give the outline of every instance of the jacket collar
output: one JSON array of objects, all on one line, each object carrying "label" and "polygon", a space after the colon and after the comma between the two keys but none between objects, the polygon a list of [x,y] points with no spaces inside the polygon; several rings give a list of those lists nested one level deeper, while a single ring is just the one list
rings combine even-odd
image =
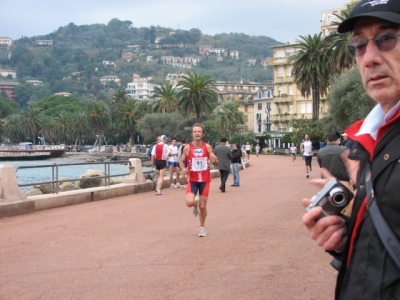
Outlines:
[{"label": "jacket collar", "polygon": [[344,131],[349,137],[349,138],[358,142],[363,145],[365,149],[369,152],[371,159],[377,142],[388,129],[392,123],[400,119],[400,101],[385,115],[379,104],[375,106],[365,119],[356,122]]}]

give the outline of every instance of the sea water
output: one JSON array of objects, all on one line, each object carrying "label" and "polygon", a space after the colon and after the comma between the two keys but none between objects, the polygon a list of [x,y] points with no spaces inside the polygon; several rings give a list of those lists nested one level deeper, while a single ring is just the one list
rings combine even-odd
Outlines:
[{"label": "sea water", "polygon": [[[48,181],[52,180],[52,167],[18,169],[18,167],[25,166],[31,166],[58,165],[58,179],[65,178],[76,179],[90,169],[99,170],[105,172],[105,167],[103,163],[82,165],[64,166],[64,164],[83,163],[87,161],[79,160],[58,160],[45,160],[23,161],[0,161],[0,165],[5,164],[13,165],[16,169],[16,175],[18,184],[27,184]],[[122,162],[120,163],[114,163],[110,164],[110,175],[129,174],[129,169],[127,163]],[[33,186],[25,186],[20,188],[24,192],[30,190]],[[56,171],[54,171],[54,176],[56,176]]]}]

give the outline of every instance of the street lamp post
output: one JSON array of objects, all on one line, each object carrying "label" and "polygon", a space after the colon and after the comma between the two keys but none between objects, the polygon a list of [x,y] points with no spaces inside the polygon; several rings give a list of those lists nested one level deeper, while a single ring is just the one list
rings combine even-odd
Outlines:
[{"label": "street lamp post", "polygon": [[242,145],[241,144],[241,140],[242,130],[244,129],[245,125],[244,124],[240,124],[235,127],[238,129],[239,129],[240,141],[240,148]]}]

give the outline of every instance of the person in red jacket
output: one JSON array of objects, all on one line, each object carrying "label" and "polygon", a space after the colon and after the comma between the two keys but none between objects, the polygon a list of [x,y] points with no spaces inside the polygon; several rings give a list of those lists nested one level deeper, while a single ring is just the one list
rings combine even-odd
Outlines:
[{"label": "person in red jacket", "polygon": [[[346,149],[344,160],[352,183],[357,190],[350,218],[334,215],[317,219],[321,212],[321,207],[315,207],[303,216],[303,222],[316,242],[336,258],[335,266],[339,270],[334,299],[400,299],[400,249],[394,244],[400,240],[400,114],[400,0],[362,0],[354,8],[347,19],[338,26],[338,33],[352,32],[352,39],[348,46],[349,53],[355,57],[357,66],[361,74],[363,84],[367,94],[378,103],[365,119],[357,122],[344,131],[354,142],[351,151]],[[334,177],[324,168],[322,172],[324,179],[312,180],[322,185]],[[379,210],[388,227],[382,226],[375,219]],[[389,243],[393,246],[385,245],[388,239],[381,239],[380,233],[393,233]],[[307,206],[311,200],[303,198],[303,205]]]},{"label": "person in red jacket", "polygon": [[[200,227],[198,230],[198,237],[205,237],[207,234],[205,228],[205,221],[207,214],[206,206],[208,198],[211,179],[210,169],[208,161],[209,159],[216,167],[218,164],[218,159],[212,150],[211,146],[203,141],[204,133],[204,126],[200,124],[194,124],[192,127],[192,133],[193,141],[185,146],[179,162],[183,175],[188,174],[188,184],[186,190],[186,203],[188,207],[194,207],[193,212],[195,216],[199,215],[197,206],[199,205],[200,211],[199,220],[200,218]],[[197,193],[199,193],[199,202],[196,198]],[[183,163],[187,159],[187,166]]]}]

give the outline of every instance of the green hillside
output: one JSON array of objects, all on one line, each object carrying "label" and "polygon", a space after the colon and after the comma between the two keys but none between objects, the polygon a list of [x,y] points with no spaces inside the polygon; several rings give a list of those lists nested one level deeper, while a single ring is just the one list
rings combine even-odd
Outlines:
[{"label": "green hillside", "polygon": [[[22,83],[15,90],[15,99],[22,108],[54,93],[61,92],[67,92],[84,101],[93,98],[108,101],[117,86],[114,82],[104,85],[100,81],[100,77],[107,75],[117,75],[121,80],[121,85],[125,87],[128,82],[132,82],[132,76],[135,72],[142,77],[153,76],[155,84],[162,82],[167,74],[172,72],[185,71],[180,68],[162,64],[161,57],[166,56],[184,57],[189,56],[202,58],[200,65],[186,71],[193,71],[211,74],[216,81],[231,81],[272,82],[273,74],[270,68],[265,69],[260,63],[263,59],[273,55],[270,46],[282,44],[266,36],[251,36],[240,33],[227,33],[211,36],[202,34],[199,29],[183,30],[176,30],[161,27],[139,28],[132,27],[132,21],[121,21],[113,18],[108,24],[76,25],[71,23],[43,36],[25,37],[14,41],[11,49],[0,48],[0,68],[11,69],[17,71],[17,80]],[[239,59],[225,58],[219,61],[216,57],[199,56],[199,45],[209,45],[216,48],[224,48],[228,52],[234,50],[239,50]],[[34,86],[24,81],[32,79],[43,81],[44,86]],[[121,59],[123,52],[130,52],[134,55],[130,61]],[[52,40],[52,46],[38,45],[36,40]],[[249,65],[248,58],[254,58],[258,61],[255,66]],[[115,62],[115,67],[103,65],[103,61]],[[152,56],[152,62],[146,62],[147,56]],[[176,46],[178,44],[186,44],[183,48]],[[8,59],[9,51],[13,55]],[[77,76],[75,72],[83,72]]]}]

